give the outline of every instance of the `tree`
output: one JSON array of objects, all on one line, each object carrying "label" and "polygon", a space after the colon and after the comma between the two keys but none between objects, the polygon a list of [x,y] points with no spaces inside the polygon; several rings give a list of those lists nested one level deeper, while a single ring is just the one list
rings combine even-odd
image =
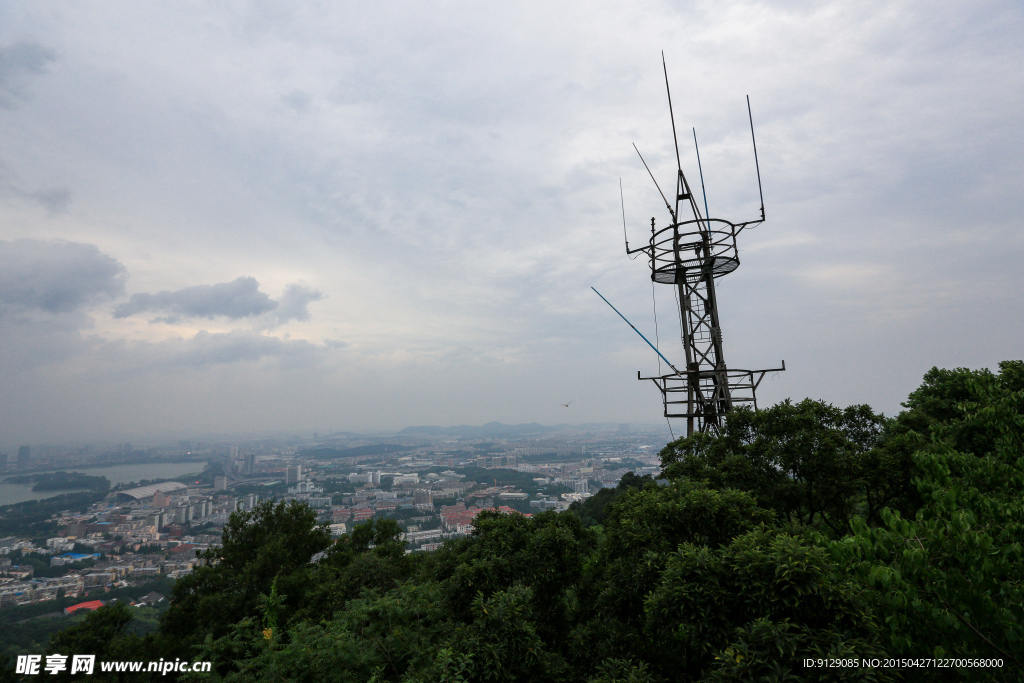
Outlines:
[{"label": "tree", "polygon": [[579,515],[586,526],[603,525],[611,505],[615,502],[627,491],[631,489],[641,489],[647,486],[652,486],[656,485],[654,480],[650,475],[638,476],[631,472],[626,472],[614,488],[601,488],[592,496],[583,501],[575,501],[570,506],[570,510]]},{"label": "tree", "polygon": [[468,665],[471,680],[482,681],[531,683],[535,681],[559,681],[568,667],[561,656],[549,650],[549,645],[558,640],[542,638],[538,630],[533,608],[538,603],[529,586],[515,585],[506,590],[495,592],[486,598],[479,592],[471,605],[472,621],[457,628],[451,642],[453,651],[461,654]]},{"label": "tree", "polygon": [[[799,680],[811,679],[801,660],[808,657],[843,656],[856,659],[886,656],[877,639],[877,624],[857,585],[843,575],[842,568],[834,564],[825,549],[789,535],[768,530],[759,530],[743,535],[718,548],[686,543],[670,555],[657,587],[646,597],[644,633],[652,643],[650,660],[658,673],[697,681],[714,669],[732,670],[731,680],[759,680],[754,674],[779,669],[779,680],[798,675]],[[862,680],[886,679],[875,671],[865,670],[850,678]],[[839,680],[831,670],[823,680]]]},{"label": "tree", "polygon": [[327,552],[325,557],[318,563],[311,578],[310,592],[305,607],[294,615],[296,619],[313,620],[331,619],[337,611],[345,610],[347,602],[359,597],[365,590],[376,590],[383,593],[399,585],[411,575],[416,561],[405,552],[406,543],[401,540],[402,531],[396,520],[372,518],[355,526],[350,535],[341,537]]},{"label": "tree", "polygon": [[608,658],[650,660],[658,654],[644,629],[644,600],[660,581],[669,557],[683,544],[689,543],[716,549],[736,536],[761,527],[773,519],[773,512],[759,507],[751,494],[733,490],[717,491],[700,482],[674,481],[665,486],[653,486],[627,491],[608,513],[601,545],[588,560],[577,593],[580,603],[576,626],[569,636],[574,648],[581,653],[576,659],[579,666]]},{"label": "tree", "polygon": [[[908,396],[908,400],[902,404],[907,410],[896,418],[919,433],[928,434],[933,427],[942,427],[944,439],[950,442],[959,451],[983,455],[994,450],[998,433],[992,432],[988,425],[963,421],[963,404],[976,401],[978,388],[982,387],[993,395],[1008,397],[1024,390],[1024,360],[999,362],[1000,373],[994,374],[987,369],[973,370],[962,368],[947,370],[934,367],[925,374],[922,385]],[[1018,403],[1017,410],[1022,409]]]},{"label": "tree", "polygon": [[[142,640],[126,631],[133,619],[132,608],[120,601],[113,601],[87,614],[81,622],[51,635],[47,651],[68,656],[75,654],[91,654],[96,656],[96,661],[136,659],[142,647]],[[97,680],[121,680],[126,678],[125,674],[110,674],[106,676],[101,675],[97,664],[95,672]],[[52,680],[69,680],[80,678],[70,676],[69,670],[64,670]]]},{"label": "tree", "polygon": [[[853,535],[832,544],[833,555],[873,590],[869,592],[890,628],[892,652],[901,656],[941,656],[1003,658],[1008,665],[1024,666],[1024,397],[1024,386],[1019,389],[1022,363],[1001,363],[1002,374],[929,372],[923,389],[912,394],[911,409],[938,416],[930,431],[935,446],[913,456],[921,474],[917,482],[923,505],[911,519],[886,510],[883,527],[873,528],[855,520]],[[995,670],[975,672],[978,678],[1001,675]],[[973,453],[958,450],[965,447],[977,448]],[[944,401],[959,400],[954,407]]]},{"label": "tree", "polygon": [[530,518],[517,514],[483,511],[476,517],[472,534],[451,544],[439,553],[435,575],[440,582],[449,609],[456,620],[469,622],[473,618],[474,602],[479,595],[486,601],[495,593],[509,590],[516,585],[529,587],[530,611],[536,621],[537,633],[557,643],[572,619],[573,589],[582,574],[586,558],[595,546],[596,536],[584,528],[578,516],[547,511]]},{"label": "tree", "polygon": [[[878,455],[886,420],[864,404],[840,409],[824,402],[806,399],[796,405],[787,400],[761,411],[740,408],[729,414],[721,436],[703,433],[669,443],[661,453],[665,477],[707,481],[715,489],[735,488],[753,493],[760,505],[778,511],[781,520],[808,526],[820,524],[837,536],[849,531],[849,521],[872,487],[871,503],[877,506],[880,499],[887,500],[904,486],[909,486],[913,472],[896,457],[885,458]],[[905,465],[903,469],[887,469],[895,464]],[[881,491],[880,486],[889,486],[893,491]]]},{"label": "tree", "polygon": [[268,595],[276,579],[279,591],[288,598],[282,614],[284,620],[303,605],[313,571],[311,559],[330,545],[330,535],[326,526],[316,524],[316,512],[305,504],[294,501],[286,503],[259,502],[251,511],[239,511],[232,514],[224,528],[221,546],[200,553],[201,565],[175,583],[171,596],[171,606],[162,618],[161,631],[176,652],[187,652],[188,645],[201,641],[208,634],[216,638],[227,634],[229,626],[247,617],[257,617],[259,595]]}]

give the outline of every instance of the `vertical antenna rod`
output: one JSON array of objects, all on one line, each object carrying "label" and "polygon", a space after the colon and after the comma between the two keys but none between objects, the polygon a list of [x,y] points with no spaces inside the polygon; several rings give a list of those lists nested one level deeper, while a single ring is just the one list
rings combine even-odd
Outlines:
[{"label": "vertical antenna rod", "polygon": [[755,158],[755,166],[757,171],[757,175],[759,188],[759,194],[761,202],[761,218],[763,222],[765,219],[765,213],[759,168],[756,146],[756,140],[754,134],[754,129],[752,121],[752,116],[749,95],[746,96],[748,107],[748,115],[750,122],[753,147]]},{"label": "vertical antenna rod", "polygon": [[[666,90],[670,112],[670,116],[672,127],[675,152],[677,159],[677,179],[675,197],[676,216],[679,212],[679,205],[684,196],[688,194],[691,203],[691,207],[694,207],[693,199],[687,187],[682,169],[675,123],[668,78],[664,53],[662,50],[663,66],[663,70],[665,78]],[[677,221],[680,220],[674,215],[672,220]]]},{"label": "vertical antenna rod", "polygon": [[663,65],[663,69],[665,77],[666,89],[670,111],[670,116],[672,124],[673,135],[677,160],[677,168],[681,174],[681,163],[675,125],[668,79],[667,74],[667,66],[665,60],[664,52],[662,50]]},{"label": "vertical antenna rod", "polygon": [[629,253],[628,238],[626,230],[626,221],[624,211],[624,198],[622,188],[621,176],[620,178],[620,200],[622,208],[622,215],[624,236],[625,246],[628,255]]},{"label": "vertical antenna rod", "polygon": [[[695,130],[693,127],[693,133],[698,164],[700,174],[702,193],[705,205],[705,216],[709,219],[710,216],[707,202],[703,176],[699,153],[699,149],[697,145],[697,140]],[[708,231],[711,229],[709,220],[708,221]]]}]

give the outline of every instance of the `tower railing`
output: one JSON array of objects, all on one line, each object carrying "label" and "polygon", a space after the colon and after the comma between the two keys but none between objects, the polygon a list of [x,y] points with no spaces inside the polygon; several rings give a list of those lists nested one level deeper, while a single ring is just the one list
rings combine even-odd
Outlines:
[{"label": "tower railing", "polygon": [[736,240],[737,233],[751,223],[734,224],[726,220],[701,218],[668,225],[653,232],[648,246],[640,249],[648,254],[653,281],[663,284],[678,284],[680,275],[690,282],[695,282],[703,278],[710,271],[713,278],[718,278],[735,270],[740,264]]}]

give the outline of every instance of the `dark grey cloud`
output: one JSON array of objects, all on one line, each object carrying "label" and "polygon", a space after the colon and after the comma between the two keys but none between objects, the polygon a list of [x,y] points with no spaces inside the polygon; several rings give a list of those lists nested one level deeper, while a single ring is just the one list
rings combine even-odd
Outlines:
[{"label": "dark grey cloud", "polygon": [[134,294],[128,302],[118,305],[114,310],[114,318],[123,318],[140,313],[166,313],[154,322],[174,322],[186,318],[213,318],[221,316],[233,319],[257,316],[274,310],[279,304],[259,289],[259,283],[254,277],[240,277],[231,282],[194,286],[175,291],[164,290],[155,294],[143,293]]},{"label": "dark grey cloud", "polygon": [[43,74],[48,64],[56,59],[55,52],[35,42],[21,41],[11,45],[0,47],[0,109],[15,109],[28,99],[27,83],[31,77]]},{"label": "dark grey cloud", "polygon": [[71,242],[20,239],[12,241],[0,241],[0,309],[17,310],[39,309],[52,313],[64,313],[76,310],[96,301],[115,296],[122,293],[127,275],[124,266],[111,256],[102,253],[95,245]]},{"label": "dark grey cloud", "polygon": [[322,292],[297,283],[288,284],[277,303],[277,308],[269,314],[266,328],[278,327],[292,320],[305,321],[310,318],[308,304],[323,299],[324,295]]},{"label": "dark grey cloud", "polygon": [[51,215],[62,213],[66,211],[71,202],[71,192],[69,188],[63,187],[50,188],[52,189],[40,190],[26,193],[28,198],[34,201],[44,208]]},{"label": "dark grey cloud", "polygon": [[27,189],[20,184],[17,174],[0,158],[0,197],[8,196],[40,205],[52,216],[65,212],[71,203],[72,195],[71,190],[66,187],[53,187],[35,190]]}]

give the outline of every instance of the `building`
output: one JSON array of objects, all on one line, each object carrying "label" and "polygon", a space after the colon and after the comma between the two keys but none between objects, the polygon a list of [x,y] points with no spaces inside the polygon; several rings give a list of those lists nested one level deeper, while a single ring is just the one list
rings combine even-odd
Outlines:
[{"label": "building", "polygon": [[87,554],[68,552],[61,555],[56,555],[50,558],[50,567],[60,566],[89,559],[96,560],[102,559],[100,553]]},{"label": "building", "polygon": [[355,508],[351,510],[353,524],[372,518],[376,512],[373,509],[365,507],[358,508]]},{"label": "building", "polygon": [[433,496],[432,491],[425,489],[417,489],[413,495],[413,502],[416,508],[433,510]]},{"label": "building", "polygon": [[63,612],[65,615],[69,615],[81,610],[88,611],[92,611],[97,609],[105,604],[102,600],[96,600],[80,603],[64,608]]},{"label": "building", "polygon": [[31,447],[27,445],[23,445],[25,446],[20,446],[18,450],[17,465],[23,466],[27,464],[29,460],[31,451]]},{"label": "building", "polygon": [[255,466],[256,458],[255,453],[250,451],[251,452],[245,454],[242,472],[243,476],[255,476]]},{"label": "building", "polygon": [[118,498],[123,501],[140,501],[146,498],[156,498],[158,494],[168,494],[175,491],[180,491],[187,488],[186,485],[179,482],[168,481],[156,484],[139,487],[118,492]]},{"label": "building", "polygon": [[297,464],[295,465],[288,465],[286,469],[286,484],[290,486],[298,483],[302,478],[302,466]]},{"label": "building", "polygon": [[291,486],[287,489],[289,494],[320,494],[324,492],[324,488],[316,486],[313,482],[305,481],[300,481],[295,486]]},{"label": "building", "polygon": [[214,476],[214,490],[219,491],[226,490],[227,486],[227,476]]}]

